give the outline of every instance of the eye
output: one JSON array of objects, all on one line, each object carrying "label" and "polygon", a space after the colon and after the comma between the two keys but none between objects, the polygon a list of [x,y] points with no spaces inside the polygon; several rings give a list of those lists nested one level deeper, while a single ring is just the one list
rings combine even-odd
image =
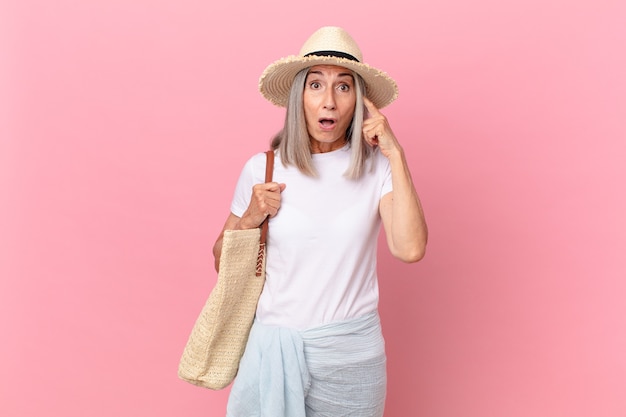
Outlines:
[{"label": "eye", "polygon": [[351,87],[347,84],[340,84],[338,87],[339,90],[343,92],[347,92],[351,90],[350,89]]},{"label": "eye", "polygon": [[314,82],[310,82],[309,85],[311,89],[317,89],[321,88],[321,84],[319,82],[313,81]]}]

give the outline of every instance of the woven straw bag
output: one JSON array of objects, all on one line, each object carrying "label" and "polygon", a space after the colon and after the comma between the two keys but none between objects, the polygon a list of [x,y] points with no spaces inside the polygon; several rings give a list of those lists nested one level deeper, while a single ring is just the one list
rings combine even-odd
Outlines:
[{"label": "woven straw bag", "polygon": [[[224,233],[217,281],[193,327],[179,363],[178,377],[194,385],[216,390],[224,388],[230,384],[236,376],[240,360],[243,354],[254,318],[259,297],[265,283],[265,243],[268,226],[267,218],[260,228],[245,230],[226,230]],[[272,179],[274,152],[268,150],[265,181],[269,183]]]}]

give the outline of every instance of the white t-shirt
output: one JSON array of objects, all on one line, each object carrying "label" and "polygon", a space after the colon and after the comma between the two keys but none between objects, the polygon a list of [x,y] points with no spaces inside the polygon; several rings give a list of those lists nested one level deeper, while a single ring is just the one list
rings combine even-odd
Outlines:
[{"label": "white t-shirt", "polygon": [[[306,177],[294,166],[285,167],[276,151],[273,181],[286,184],[278,214],[270,220],[267,245],[266,282],[258,304],[257,317],[263,324],[289,327],[303,330],[332,322],[359,317],[376,309],[379,295],[376,268],[376,255],[378,235],[380,228],[379,204],[381,197],[392,190],[389,161],[377,151],[373,155],[373,170],[368,169],[359,180],[350,180],[343,175],[349,165],[351,149],[347,146],[337,151],[312,155],[314,165],[318,172],[318,177]],[[239,178],[230,211],[241,218],[249,204],[253,185],[264,182],[266,158],[265,153],[258,153],[248,160]]]}]

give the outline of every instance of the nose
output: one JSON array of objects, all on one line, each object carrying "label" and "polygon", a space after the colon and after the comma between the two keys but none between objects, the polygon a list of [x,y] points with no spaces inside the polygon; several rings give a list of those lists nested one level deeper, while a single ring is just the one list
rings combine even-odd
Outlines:
[{"label": "nose", "polygon": [[334,89],[328,89],[325,94],[324,99],[324,109],[333,110],[336,108],[335,94]]}]

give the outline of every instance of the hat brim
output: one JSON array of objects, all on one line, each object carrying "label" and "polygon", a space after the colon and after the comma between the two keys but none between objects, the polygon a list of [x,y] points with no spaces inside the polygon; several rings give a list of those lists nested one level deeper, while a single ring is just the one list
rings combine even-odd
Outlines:
[{"label": "hat brim", "polygon": [[292,84],[297,73],[303,69],[317,65],[335,65],[349,69],[360,75],[364,79],[366,86],[366,95],[374,104],[378,108],[382,108],[388,105],[398,97],[398,88],[396,82],[384,72],[363,63],[344,58],[328,56],[289,56],[278,60],[268,66],[264,71],[259,80],[259,89],[262,95],[269,101],[278,106],[286,107]]}]

